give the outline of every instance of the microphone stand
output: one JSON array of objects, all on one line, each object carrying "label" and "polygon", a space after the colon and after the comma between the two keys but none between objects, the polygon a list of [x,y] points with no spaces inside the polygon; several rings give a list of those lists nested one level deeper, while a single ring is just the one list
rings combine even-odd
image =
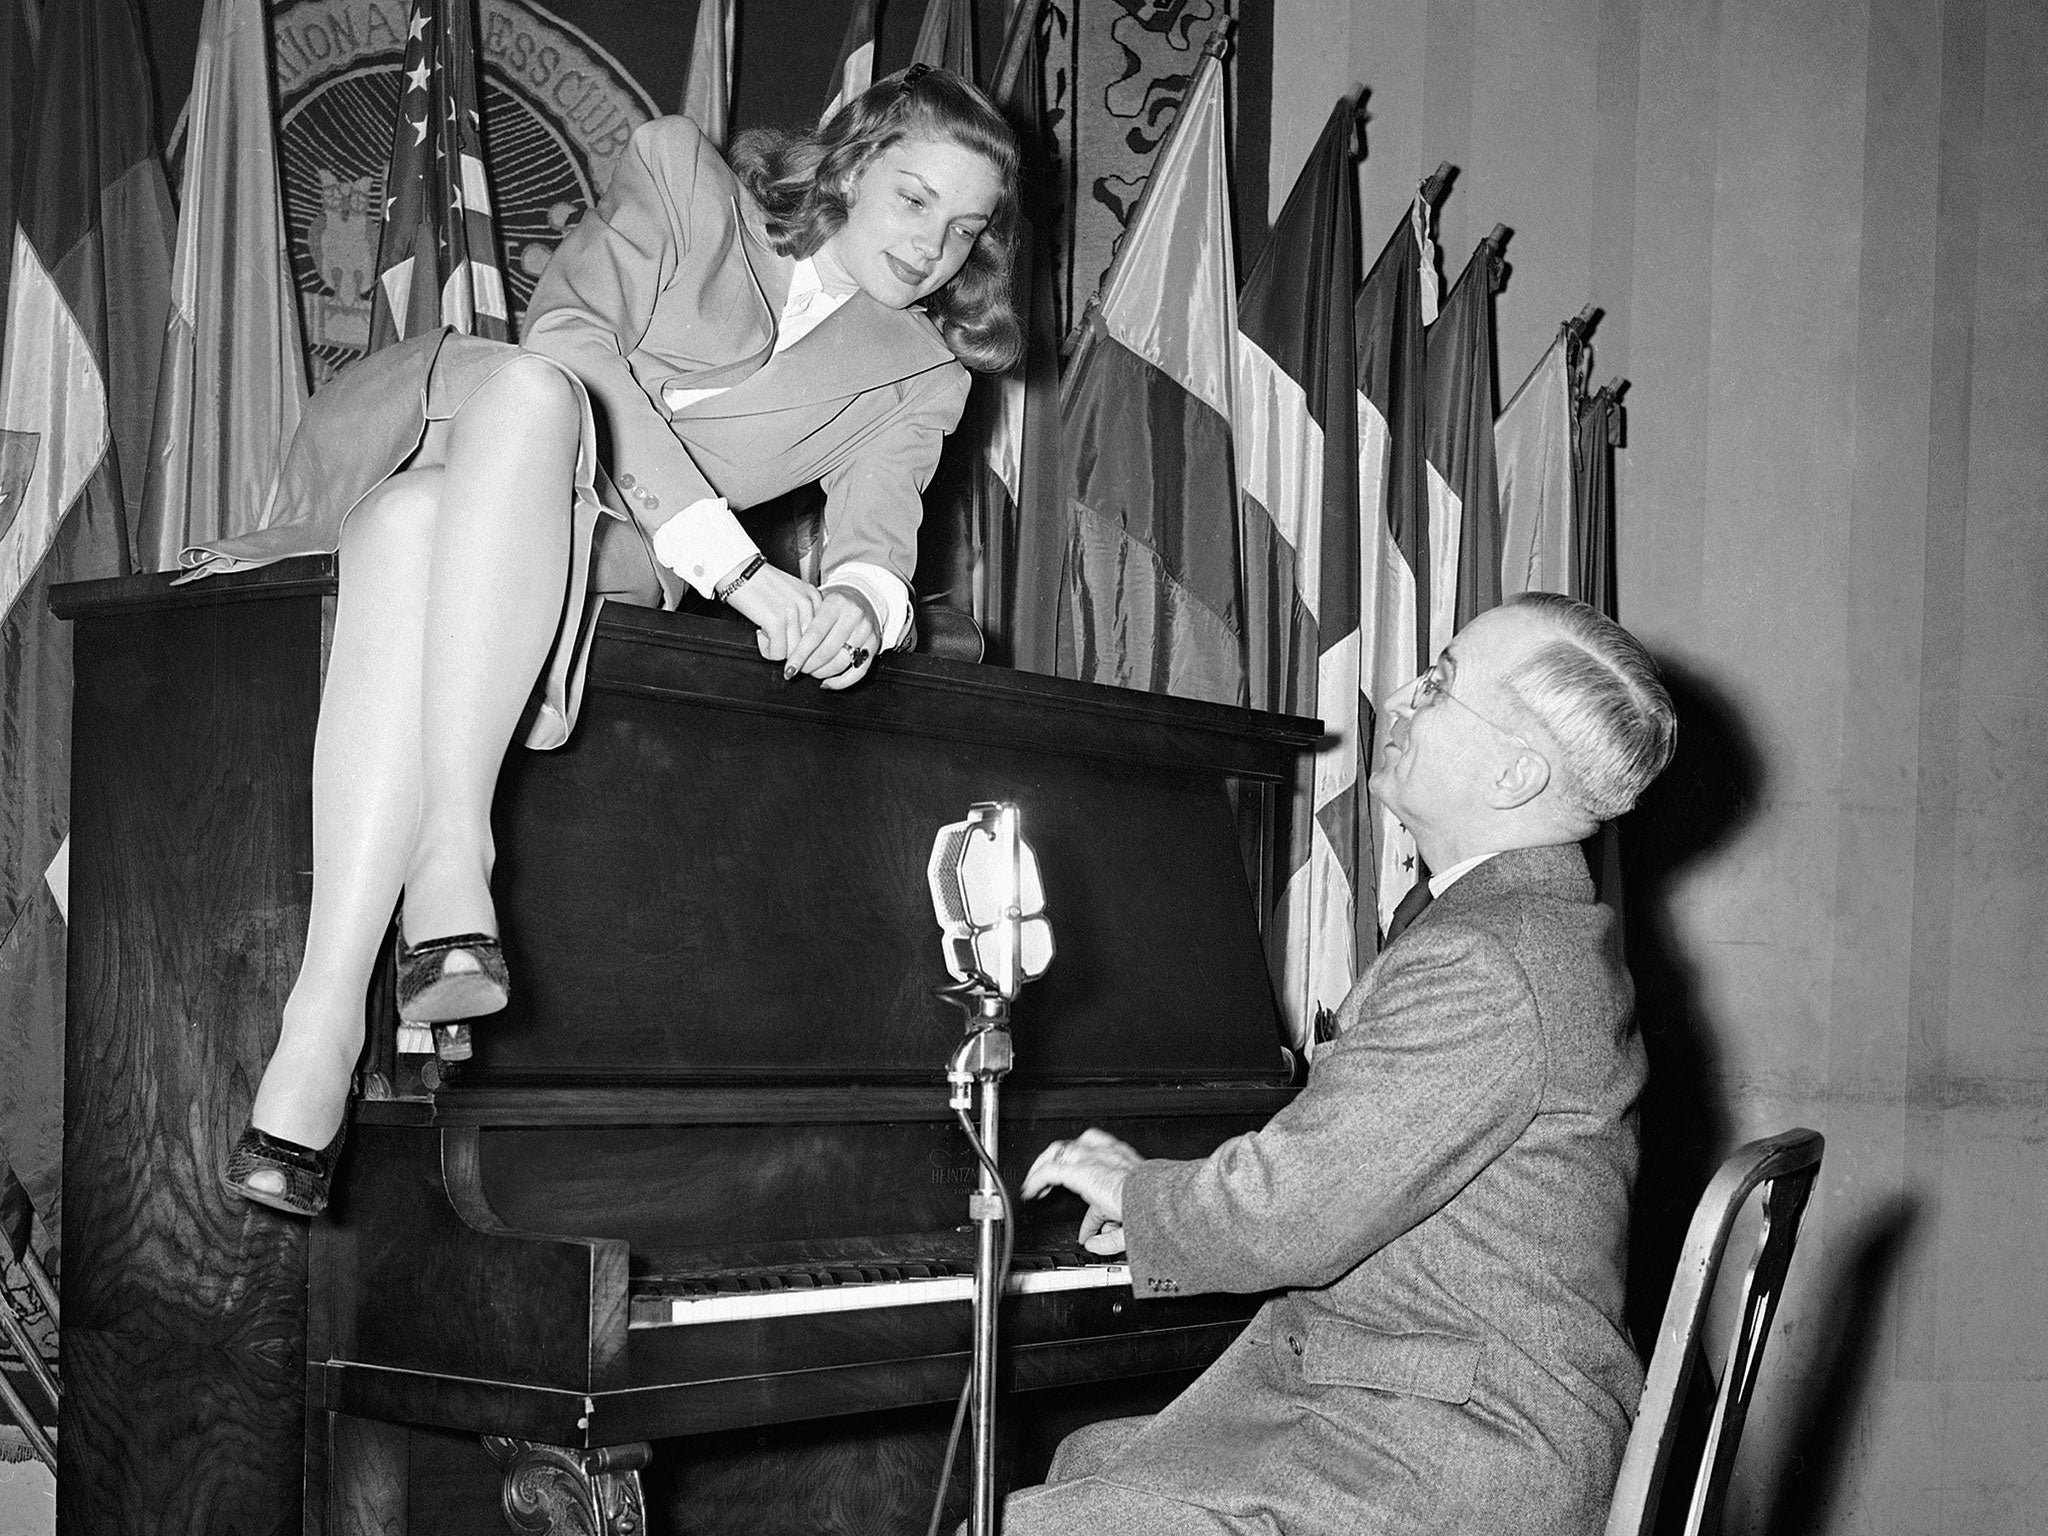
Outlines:
[{"label": "microphone stand", "polygon": [[[994,1429],[997,1319],[1013,1233],[1006,1225],[999,1245],[998,1229],[1011,1214],[998,1166],[1000,1081],[1012,1069],[1011,1005],[1022,983],[1040,974],[1051,957],[1051,937],[1042,917],[1036,864],[1019,836],[1017,807],[1007,802],[976,803],[967,821],[942,829],[928,869],[937,917],[948,944],[948,969],[961,982],[939,994],[967,1012],[966,1035],[949,1059],[950,1106],[977,1148],[978,1182],[968,1208],[978,1236],[973,1291],[973,1348],[968,1397],[972,1407],[973,1487],[969,1526],[972,1536],[996,1536],[997,1513]],[[1035,932],[1036,971],[1025,972],[1026,902]],[[981,858],[985,835],[993,864]],[[978,1131],[970,1115],[978,1105]],[[980,867],[970,883],[970,863]]]},{"label": "microphone stand", "polygon": [[973,1474],[970,1525],[971,1536],[996,1536],[996,1480],[994,1458],[996,1331],[1001,1282],[997,1229],[1005,1214],[997,1173],[1000,1080],[1014,1064],[1009,1000],[999,991],[971,984],[948,993],[964,1006],[971,1000],[966,1035],[949,1060],[950,1106],[963,1115],[973,1107],[979,1089],[978,1131],[984,1157],[978,1160],[978,1185],[969,1202],[969,1214],[978,1231],[973,1296],[972,1413]]}]

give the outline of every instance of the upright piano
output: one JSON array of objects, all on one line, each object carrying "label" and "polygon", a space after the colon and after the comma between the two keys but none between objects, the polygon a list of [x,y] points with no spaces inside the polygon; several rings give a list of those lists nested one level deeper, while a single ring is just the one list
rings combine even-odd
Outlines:
[{"label": "upright piano", "polygon": [[[274,1418],[303,1411],[304,1530],[335,1533],[513,1529],[630,1532],[677,1517],[688,1529],[825,1529],[806,1478],[831,1477],[840,1528],[908,1528],[862,1480],[907,1480],[927,1505],[945,1423],[968,1370],[974,1158],[949,1108],[943,1068],[959,1036],[925,878],[934,833],[980,800],[1014,801],[1042,871],[1058,954],[1017,1001],[999,1161],[1013,1183],[1044,1142],[1101,1124],[1153,1155],[1194,1156],[1265,1120],[1291,1092],[1259,931],[1286,839],[1290,774],[1316,723],[910,655],[887,657],[859,688],[834,694],[762,662],[744,625],[612,606],[598,622],[581,722],[566,748],[509,755],[496,806],[498,908],[514,983],[511,1007],[475,1024],[468,1062],[395,1055],[388,1029],[374,1031],[331,1210],[309,1230],[217,1193],[211,1174],[241,1123],[303,928],[310,735],[331,566],[306,561],[178,589],[152,578],[63,589],[78,652],[71,1084],[67,1106],[66,1321],[112,1349],[127,1374],[84,1368],[65,1407],[63,1450],[78,1473],[165,1509],[118,1439],[142,1399],[134,1320],[111,1320],[124,1288],[186,1344],[204,1343],[238,1439],[194,1425],[186,1470],[226,1472],[288,1453]],[[1074,1247],[1080,1203],[1064,1193],[1020,1211],[1015,1271],[1000,1319],[1005,1417],[1065,1426],[1129,1400],[1114,1384],[1183,1381],[1236,1336],[1258,1297],[1134,1298],[1121,1268]],[[190,1252],[170,1285],[126,1236],[138,1213]],[[72,1496],[73,1529],[144,1529],[99,1491]],[[302,1407],[290,1401],[291,1270],[304,1263]]]}]

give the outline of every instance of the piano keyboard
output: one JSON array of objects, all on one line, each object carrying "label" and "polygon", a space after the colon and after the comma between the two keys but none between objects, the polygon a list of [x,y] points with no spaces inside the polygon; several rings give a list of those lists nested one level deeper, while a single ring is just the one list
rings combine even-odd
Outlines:
[{"label": "piano keyboard", "polygon": [[[964,1266],[931,1262],[914,1264],[841,1266],[813,1272],[719,1276],[700,1280],[657,1282],[644,1289],[637,1286],[630,1302],[630,1327],[688,1325],[972,1301],[974,1277]],[[1034,1264],[1020,1258],[1006,1279],[1004,1295],[1027,1295],[1131,1285],[1128,1264],[1107,1262]]]}]

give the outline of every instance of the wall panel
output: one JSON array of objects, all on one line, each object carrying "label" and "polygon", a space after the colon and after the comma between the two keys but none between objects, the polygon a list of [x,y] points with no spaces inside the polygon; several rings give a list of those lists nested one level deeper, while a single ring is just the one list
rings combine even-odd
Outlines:
[{"label": "wall panel", "polygon": [[[1726,1145],[1798,1122],[1826,1131],[1830,1146],[1734,1493],[1730,1531],[1902,1535],[2038,1531],[2048,1416],[2048,1028],[2048,457],[2048,9],[2020,0],[1282,0],[1277,77],[1339,88],[1344,69],[1373,89],[1373,154],[1361,176],[1369,248],[1438,158],[1462,163],[1442,224],[1451,271],[1496,220],[1514,226],[1512,281],[1498,302],[1502,381],[1511,388],[1559,319],[1590,298],[1608,311],[1595,337],[1598,377],[1629,377],[1619,553],[1623,617],[1674,664],[1701,727],[1727,727],[1725,775],[1687,781],[1747,798],[1729,834],[1655,884],[1656,910],[1630,914],[1660,944],[1643,1002],[1659,1070],[1647,1113]],[[1645,1212],[1679,1198],[1688,1159],[1653,1144]],[[1273,135],[1275,196],[1293,176],[1315,125],[1279,121]],[[1690,846],[1668,825],[1649,844]]]}]

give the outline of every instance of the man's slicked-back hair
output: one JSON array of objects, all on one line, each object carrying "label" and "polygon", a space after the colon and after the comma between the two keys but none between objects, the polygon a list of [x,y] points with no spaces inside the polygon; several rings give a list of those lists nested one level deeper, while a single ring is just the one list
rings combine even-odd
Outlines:
[{"label": "man's slicked-back hair", "polygon": [[1676,734],[1675,710],[1649,653],[1627,630],[1584,602],[1553,592],[1524,592],[1503,604],[1538,616],[1557,634],[1555,639],[1537,646],[1500,682],[1505,691],[1543,727],[1564,752],[1561,789],[1567,804],[1594,824],[1626,813],[1672,758]]}]

